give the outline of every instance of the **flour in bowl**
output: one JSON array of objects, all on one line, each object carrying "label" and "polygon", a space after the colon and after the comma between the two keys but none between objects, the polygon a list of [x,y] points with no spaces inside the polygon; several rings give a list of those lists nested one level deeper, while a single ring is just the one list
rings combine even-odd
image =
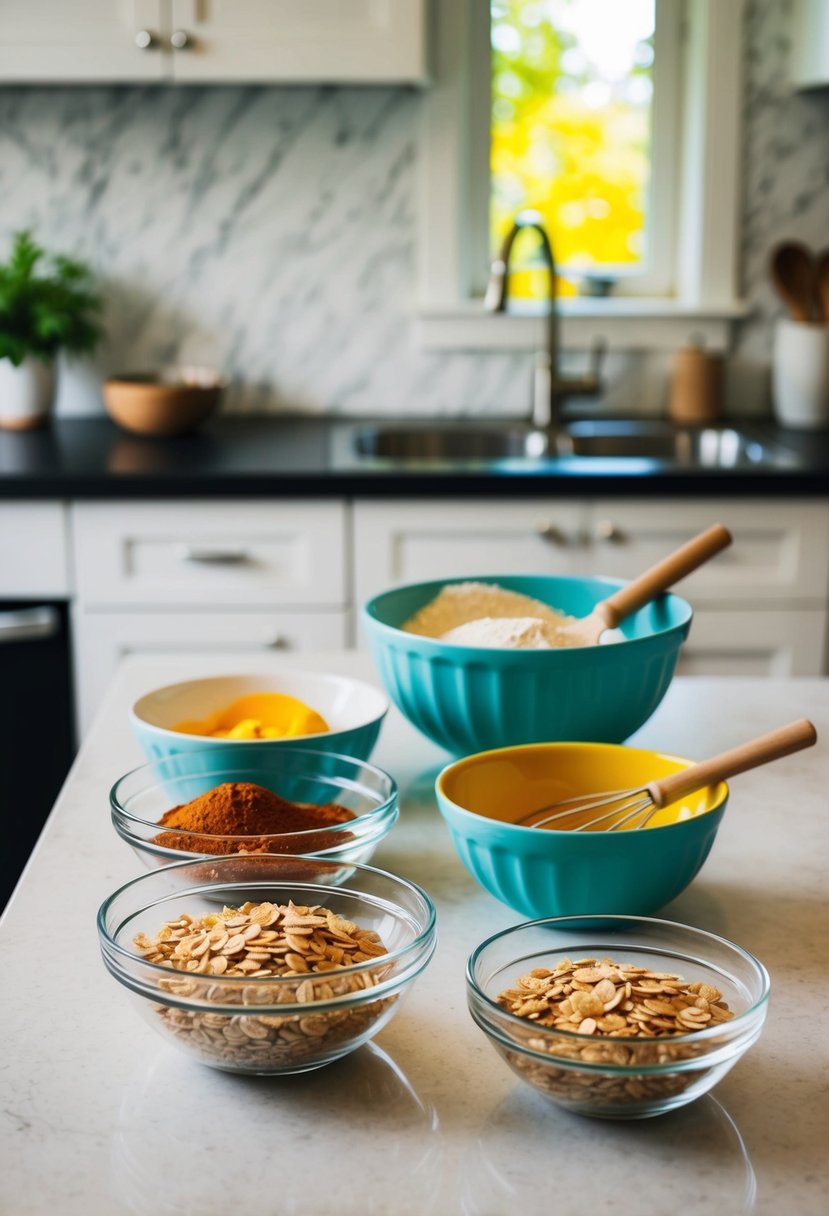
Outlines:
[{"label": "flour in bowl", "polygon": [[470,581],[445,585],[437,595],[401,626],[405,631],[458,644],[513,648],[550,648],[560,644],[555,631],[572,619],[538,600],[493,584]]},{"label": "flour in bowl", "polygon": [[562,644],[557,628],[547,621],[532,617],[505,617],[501,618],[483,617],[458,626],[441,635],[440,640],[460,645],[480,647],[523,649],[550,649]]}]

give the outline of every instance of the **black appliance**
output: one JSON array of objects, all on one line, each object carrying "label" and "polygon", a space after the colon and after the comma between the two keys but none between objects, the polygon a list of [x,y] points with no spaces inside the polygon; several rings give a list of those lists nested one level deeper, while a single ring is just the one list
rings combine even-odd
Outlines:
[{"label": "black appliance", "polygon": [[8,841],[0,846],[0,911],[5,905],[36,842],[68,772],[74,753],[74,729],[67,604],[0,600],[0,806],[2,810],[2,827]]}]

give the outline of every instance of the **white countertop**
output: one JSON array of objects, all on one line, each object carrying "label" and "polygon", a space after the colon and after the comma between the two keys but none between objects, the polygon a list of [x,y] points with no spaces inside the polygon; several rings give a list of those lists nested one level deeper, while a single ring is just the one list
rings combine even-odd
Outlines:
[{"label": "white countertop", "polygon": [[[579,1212],[724,1216],[745,1211],[803,1216],[829,1212],[829,1065],[826,877],[829,872],[829,681],[679,679],[636,741],[698,758],[797,717],[810,715],[823,739],[815,749],[735,780],[723,824],[700,877],[663,914],[728,936],[758,955],[772,973],[772,1000],[763,1036],[713,1093],[683,1110],[644,1122],[610,1123],[568,1115],[519,1082],[491,1048],[466,1011],[463,967],[472,948],[488,934],[522,919],[477,887],[456,857],[431,795],[434,773],[448,758],[391,711],[373,759],[395,775],[402,789],[402,817],[372,862],[417,881],[429,891],[438,908],[439,949],[396,1017],[368,1047],[318,1072],[280,1079],[241,1078],[211,1070],[181,1056],[141,1020],[99,959],[94,915],[103,898],[142,869],[109,824],[108,792],[113,780],[142,759],[129,733],[126,709],[138,694],[180,678],[240,669],[238,656],[128,660],[115,681],[0,927],[5,976],[0,1004],[0,1213],[4,1216],[290,1216],[505,1216],[575,1207]],[[264,660],[261,670],[310,667],[374,678],[367,657],[353,654]]]}]

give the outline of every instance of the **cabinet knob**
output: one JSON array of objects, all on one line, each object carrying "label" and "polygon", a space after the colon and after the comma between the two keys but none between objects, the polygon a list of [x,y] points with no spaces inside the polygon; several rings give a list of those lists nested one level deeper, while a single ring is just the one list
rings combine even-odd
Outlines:
[{"label": "cabinet knob", "polygon": [[566,537],[560,528],[550,521],[540,521],[536,527],[536,534],[543,540],[548,543],[556,545],[562,545],[566,544]]},{"label": "cabinet knob", "polygon": [[150,30],[143,29],[136,32],[134,39],[135,45],[138,49],[145,50],[155,49],[157,41],[154,35]]},{"label": "cabinet knob", "polygon": [[193,44],[189,34],[184,30],[175,30],[170,37],[170,43],[174,50],[183,50],[188,49]]},{"label": "cabinet knob", "polygon": [[604,519],[597,522],[595,529],[595,538],[600,541],[619,544],[624,542],[626,538],[623,530],[614,522],[608,519]]}]

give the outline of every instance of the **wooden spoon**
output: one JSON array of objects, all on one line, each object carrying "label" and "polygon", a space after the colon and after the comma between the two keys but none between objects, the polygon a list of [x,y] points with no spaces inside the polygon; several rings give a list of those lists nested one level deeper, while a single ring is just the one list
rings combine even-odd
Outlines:
[{"label": "wooden spoon", "polygon": [[783,242],[772,251],[770,263],[770,275],[777,293],[788,308],[790,316],[794,321],[807,322],[813,321],[815,290],[815,260],[811,252],[803,245],[797,242]]},{"label": "wooden spoon", "polygon": [[614,628],[623,620],[711,558],[732,542],[732,535],[723,524],[715,524],[650,568],[641,575],[596,605],[588,616],[556,628],[556,634],[563,645],[593,645],[598,643],[601,635],[606,629]]},{"label": "wooden spoon", "polygon": [[815,289],[817,321],[822,324],[829,324],[829,249],[817,254],[815,273]]}]

